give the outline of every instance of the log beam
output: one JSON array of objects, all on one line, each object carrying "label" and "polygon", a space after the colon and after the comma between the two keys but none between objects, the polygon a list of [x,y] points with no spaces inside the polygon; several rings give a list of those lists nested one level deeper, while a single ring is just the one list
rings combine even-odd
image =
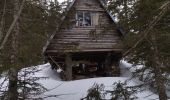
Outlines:
[{"label": "log beam", "polygon": [[113,72],[112,74],[111,67],[112,63],[111,62],[111,53],[108,53],[105,59],[105,64],[104,62],[105,66],[104,68],[105,76],[112,76]]},{"label": "log beam", "polygon": [[68,81],[72,80],[72,66],[73,62],[72,64],[72,58],[70,54],[67,54],[65,58],[66,70],[66,80]]}]

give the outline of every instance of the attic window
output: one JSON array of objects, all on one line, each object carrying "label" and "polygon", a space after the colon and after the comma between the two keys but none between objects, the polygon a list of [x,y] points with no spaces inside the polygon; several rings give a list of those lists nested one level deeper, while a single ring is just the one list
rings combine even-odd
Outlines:
[{"label": "attic window", "polygon": [[92,26],[91,17],[91,13],[89,12],[77,12],[76,17],[76,26],[84,27],[88,26]]}]

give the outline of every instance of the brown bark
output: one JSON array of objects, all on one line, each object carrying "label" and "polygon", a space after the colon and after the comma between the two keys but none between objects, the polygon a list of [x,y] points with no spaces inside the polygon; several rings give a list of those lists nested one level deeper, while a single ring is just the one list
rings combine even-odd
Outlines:
[{"label": "brown bark", "polygon": [[[15,27],[17,23],[21,13],[22,12],[25,1],[26,0],[23,0],[21,6],[20,5],[20,9],[16,10],[18,11],[16,12],[15,13],[14,19],[9,28],[1,44],[0,45],[0,50],[4,48],[4,46],[8,40],[10,35]],[[15,3],[14,2],[14,4],[15,4]],[[19,6],[18,5],[18,7],[19,7]]]},{"label": "brown bark", "polygon": [[4,22],[5,18],[3,17],[5,17],[6,9],[6,0],[4,2],[3,12],[0,24],[0,43],[3,36],[3,34]]},{"label": "brown bark", "polygon": [[8,92],[8,100],[17,100],[18,98],[18,90],[17,92],[18,88],[17,86],[18,78],[18,70],[15,68],[11,68],[9,71],[9,82],[8,89],[9,87]]},{"label": "brown bark", "polygon": [[[18,50],[18,45],[19,29],[19,24],[18,19],[15,23],[15,24],[12,36],[11,47],[12,52],[10,60],[11,60],[11,67],[9,71],[9,79],[8,94],[8,99],[11,100],[17,100],[18,98],[18,88],[17,84],[18,80],[18,68],[17,64],[18,58],[17,60]],[[19,5],[19,0],[14,0],[13,3],[14,1],[13,5],[14,3],[14,19],[18,17]]]},{"label": "brown bark", "polygon": [[155,83],[159,97],[159,100],[167,100],[166,88],[165,84],[165,80],[161,69],[162,67],[161,60],[159,56],[159,53],[157,45],[155,33],[154,32],[151,36],[152,44],[153,42],[151,49],[152,47],[153,56],[153,60],[152,58],[153,62],[152,61],[153,65],[153,70],[155,77],[154,76],[155,80]]},{"label": "brown bark", "polygon": [[160,69],[161,65],[159,61],[160,61],[160,60],[157,54],[157,52],[154,57],[155,58],[154,61],[155,62],[154,69],[155,78],[155,82],[159,96],[159,100],[167,100],[167,97],[165,84],[165,80],[162,74],[163,74],[161,71],[161,67]]}]

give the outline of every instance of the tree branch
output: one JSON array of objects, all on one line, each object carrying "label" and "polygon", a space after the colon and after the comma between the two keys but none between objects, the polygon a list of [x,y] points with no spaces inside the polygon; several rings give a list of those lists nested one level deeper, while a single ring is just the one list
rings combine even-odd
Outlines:
[{"label": "tree branch", "polygon": [[1,31],[3,31],[4,23],[4,18],[6,11],[6,0],[4,2],[3,12],[0,24],[0,42],[3,36],[3,32]]},{"label": "tree branch", "polygon": [[0,50],[2,50],[3,49],[5,44],[8,40],[9,37],[12,31],[15,26],[16,23],[20,16],[24,6],[25,0],[23,0],[21,4],[20,8],[17,15],[14,19],[7,32],[4,39],[3,40],[0,46]]},{"label": "tree branch", "polygon": [[159,9],[161,9],[161,11],[158,15],[154,17],[153,21],[152,21],[149,23],[149,27],[142,32],[142,34],[144,34],[142,38],[137,41],[132,47],[123,54],[123,56],[126,56],[128,54],[139,45],[140,42],[144,40],[149,33],[154,27],[161,19],[166,12],[168,11],[168,7],[170,6],[170,1],[168,1],[164,3]]}]

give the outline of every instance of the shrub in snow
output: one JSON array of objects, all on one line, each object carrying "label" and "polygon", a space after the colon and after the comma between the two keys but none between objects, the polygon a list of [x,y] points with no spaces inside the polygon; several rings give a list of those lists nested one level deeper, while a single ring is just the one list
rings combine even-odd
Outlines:
[{"label": "shrub in snow", "polygon": [[[88,93],[86,97],[81,99],[82,100],[106,100],[106,96],[107,96],[107,100],[136,100],[139,99],[134,95],[137,94],[138,91],[137,91],[139,87],[131,86],[127,86],[126,82],[123,83],[119,82],[115,82],[113,85],[113,90],[105,90],[105,86],[102,84],[97,84],[95,83],[88,91]],[[108,95],[109,95],[109,99],[108,99]]]},{"label": "shrub in snow", "polygon": [[[31,99],[36,99],[41,100],[41,98],[36,95],[39,95],[47,91],[48,91],[42,84],[38,83],[38,81],[44,79],[44,80],[48,78],[46,77],[36,76],[35,73],[37,73],[42,70],[37,68],[39,67],[29,67],[31,68],[27,68],[20,70],[20,72],[18,74],[17,87],[18,95],[18,99],[22,99],[23,100],[28,99],[33,100]],[[8,97],[8,89],[9,91],[8,87],[9,81],[8,73],[6,73],[6,76],[4,73],[3,77],[0,77],[0,100],[6,100]]]},{"label": "shrub in snow", "polygon": [[123,83],[119,82],[115,82],[113,85],[113,90],[111,91],[107,91],[107,93],[111,93],[111,98],[112,96],[111,100],[134,100],[138,98],[134,95],[139,91],[137,91],[137,87],[129,86],[128,87],[126,82]]},{"label": "shrub in snow", "polygon": [[98,85],[100,84],[95,83],[88,91],[88,93],[86,97],[80,100],[102,100],[103,97],[104,99],[105,94],[103,93],[104,91],[104,87],[106,87],[102,84]]}]

